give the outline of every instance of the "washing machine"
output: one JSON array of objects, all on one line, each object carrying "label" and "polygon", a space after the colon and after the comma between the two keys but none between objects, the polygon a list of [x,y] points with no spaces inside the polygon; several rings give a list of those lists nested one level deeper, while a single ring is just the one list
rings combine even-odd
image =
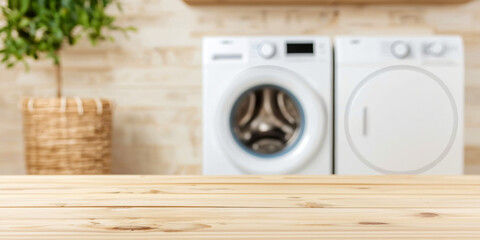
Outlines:
[{"label": "washing machine", "polygon": [[464,53],[462,39],[456,36],[394,37],[353,37],[345,36],[335,38],[335,95],[335,174],[462,174],[464,165],[463,157],[464,67]]},{"label": "washing machine", "polygon": [[333,70],[332,59],[333,55],[331,43],[328,37],[306,36],[291,36],[287,37],[209,37],[204,39],[203,46],[203,173],[210,175],[261,174],[332,174],[332,118]]}]

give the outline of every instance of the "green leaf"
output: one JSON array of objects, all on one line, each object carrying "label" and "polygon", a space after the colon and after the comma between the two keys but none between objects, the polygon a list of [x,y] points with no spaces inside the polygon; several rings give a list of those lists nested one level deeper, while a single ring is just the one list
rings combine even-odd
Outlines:
[{"label": "green leaf", "polygon": [[22,15],[26,13],[28,9],[30,4],[30,0],[21,0],[21,8],[20,13],[21,11]]},{"label": "green leaf", "polygon": [[85,11],[81,11],[79,14],[79,24],[80,24],[86,27],[88,26],[88,15]]},{"label": "green leaf", "polygon": [[114,31],[128,32],[135,31],[135,28],[118,26],[115,23],[115,16],[107,14],[106,10],[110,5],[115,6],[121,10],[121,6],[119,2],[114,0],[8,0],[0,8],[6,23],[0,27],[0,36],[3,42],[3,49],[0,50],[0,55],[4,64],[11,67],[20,62],[25,64],[28,58],[38,59],[43,56],[52,60],[54,64],[60,64],[61,60],[57,52],[66,46],[77,44],[81,38],[87,38],[93,46],[102,41],[112,41],[115,39],[108,34]]},{"label": "green leaf", "polygon": [[22,60],[22,62],[24,66],[26,71],[28,72],[30,69],[30,68],[26,60]]},{"label": "green leaf", "polygon": [[30,20],[26,17],[22,17],[20,21],[18,26],[19,28],[23,28],[27,27],[30,23]]},{"label": "green leaf", "polygon": [[119,3],[121,2],[116,2],[117,9],[121,12],[123,12],[123,8],[121,4]]}]

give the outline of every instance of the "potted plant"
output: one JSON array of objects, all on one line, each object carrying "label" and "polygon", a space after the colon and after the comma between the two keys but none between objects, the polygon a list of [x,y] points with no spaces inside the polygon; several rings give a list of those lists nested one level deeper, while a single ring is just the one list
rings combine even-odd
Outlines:
[{"label": "potted plant", "polygon": [[25,98],[22,102],[25,144],[25,157],[28,174],[104,174],[110,171],[112,115],[112,103],[105,99],[89,99],[74,97],[64,97],[62,93],[62,61],[60,53],[67,46],[74,46],[81,38],[88,38],[93,46],[101,41],[114,39],[105,31],[128,31],[133,29],[120,27],[114,24],[115,17],[106,13],[105,9],[115,1],[113,0],[8,0],[2,10],[5,20],[4,26],[0,28],[0,34],[3,44],[0,54],[4,56],[1,61],[9,68],[14,66],[18,63],[23,63],[28,71],[27,59],[34,59],[47,58],[52,60],[56,78],[56,97],[48,98]]}]

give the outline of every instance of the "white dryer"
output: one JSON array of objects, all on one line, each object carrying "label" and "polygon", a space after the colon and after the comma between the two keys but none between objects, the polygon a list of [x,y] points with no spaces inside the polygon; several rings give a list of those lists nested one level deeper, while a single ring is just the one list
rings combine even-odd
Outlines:
[{"label": "white dryer", "polygon": [[332,174],[332,118],[332,94],[333,90],[332,73],[332,48],[329,38],[300,36],[296,37],[210,37],[203,40],[203,174]]},{"label": "white dryer", "polygon": [[336,72],[335,93],[336,120],[335,145],[335,174],[463,174],[463,165],[464,59],[462,39],[457,36],[429,36],[427,37],[337,37],[335,41]]}]

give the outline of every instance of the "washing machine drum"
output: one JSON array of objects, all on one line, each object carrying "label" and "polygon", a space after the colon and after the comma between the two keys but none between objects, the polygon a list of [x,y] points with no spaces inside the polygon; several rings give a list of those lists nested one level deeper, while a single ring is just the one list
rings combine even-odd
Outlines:
[{"label": "washing machine drum", "polygon": [[301,76],[284,68],[265,66],[248,69],[237,76],[234,83],[224,95],[220,105],[217,118],[219,129],[217,136],[219,142],[233,163],[244,172],[255,174],[282,174],[293,173],[308,163],[321,148],[325,137],[327,119],[325,105],[318,93],[314,91]]},{"label": "washing machine drum", "polygon": [[303,109],[294,96],[286,90],[272,85],[261,85],[246,91],[237,101],[231,112],[231,129],[234,136],[238,143],[253,154],[268,156],[281,153],[286,151],[297,143],[300,136],[303,132],[304,118]]}]

